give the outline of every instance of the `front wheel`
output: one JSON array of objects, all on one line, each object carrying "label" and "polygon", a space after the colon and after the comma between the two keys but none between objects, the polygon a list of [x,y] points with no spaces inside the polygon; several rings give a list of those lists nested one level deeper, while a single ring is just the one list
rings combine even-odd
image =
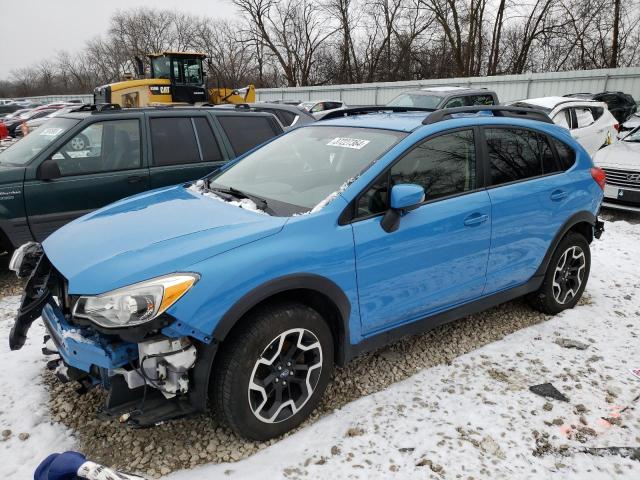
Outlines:
[{"label": "front wheel", "polygon": [[580,233],[571,232],[565,236],[556,249],[548,265],[543,283],[538,291],[532,294],[529,298],[535,308],[546,314],[556,314],[566,309],[573,308],[580,299],[586,286],[590,271],[590,250],[588,242]]},{"label": "front wheel", "polygon": [[333,371],[334,351],[332,334],[326,322],[318,312],[302,304],[288,302],[261,308],[243,320],[244,326],[223,344],[220,358],[214,370],[211,395],[217,415],[235,432],[246,438],[263,441],[280,435],[299,425],[319,403]]}]

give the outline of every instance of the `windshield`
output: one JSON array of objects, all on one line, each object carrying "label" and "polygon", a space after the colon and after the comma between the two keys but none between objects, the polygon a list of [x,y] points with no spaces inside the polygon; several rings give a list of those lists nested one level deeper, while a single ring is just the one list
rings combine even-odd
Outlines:
[{"label": "windshield", "polygon": [[623,138],[623,141],[632,142],[640,142],[640,129],[638,126]]},{"label": "windshield", "polygon": [[5,164],[22,166],[27,164],[46,147],[65,132],[78,123],[78,120],[62,118],[53,118],[40,128],[28,135],[0,153],[0,164]]},{"label": "windshield", "polygon": [[404,137],[405,133],[376,129],[324,126],[313,126],[298,129],[280,137],[251,153],[218,175],[211,179],[211,187],[231,188],[263,198],[301,207],[305,210],[311,209],[343,188]]},{"label": "windshield", "polygon": [[152,71],[152,77],[160,79],[170,79],[170,59],[164,55],[160,57],[156,57],[151,59]]},{"label": "windshield", "polygon": [[317,103],[315,102],[304,102],[298,105],[308,111]]},{"label": "windshield", "polygon": [[409,107],[436,109],[441,102],[443,97],[435,95],[431,95],[408,93],[403,93],[398,96],[389,102],[386,106]]}]

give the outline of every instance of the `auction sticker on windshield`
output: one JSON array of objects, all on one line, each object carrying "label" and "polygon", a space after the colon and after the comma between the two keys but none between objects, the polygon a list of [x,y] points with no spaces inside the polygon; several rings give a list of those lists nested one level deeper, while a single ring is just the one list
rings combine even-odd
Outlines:
[{"label": "auction sticker on windshield", "polygon": [[40,134],[40,135],[45,136],[56,136],[63,132],[63,128],[45,128]]},{"label": "auction sticker on windshield", "polygon": [[326,146],[331,146],[347,148],[355,149],[359,150],[371,142],[368,140],[345,137],[337,137],[330,141]]}]

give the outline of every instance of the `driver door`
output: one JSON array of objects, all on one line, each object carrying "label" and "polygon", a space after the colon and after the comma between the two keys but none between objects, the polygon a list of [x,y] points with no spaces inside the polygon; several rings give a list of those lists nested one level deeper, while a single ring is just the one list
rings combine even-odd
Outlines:
[{"label": "driver door", "polygon": [[[148,189],[149,173],[141,150],[142,140],[142,127],[140,118],[130,116],[126,118],[102,120],[90,124],[69,139],[48,158],[55,161],[60,171],[60,177],[48,180],[40,179],[37,168],[30,171],[24,189],[27,214],[30,228],[35,240],[41,241],[58,228],[76,218],[115,201]],[[37,135],[38,131],[31,134]]]},{"label": "driver door", "polygon": [[[352,224],[354,238],[361,323],[366,336],[403,324],[409,323],[480,297],[485,285],[491,233],[491,205],[487,191],[478,187],[477,173],[481,166],[477,160],[473,129],[463,129],[429,138],[411,150],[357,200],[358,217]],[[386,232],[381,225],[382,216],[388,207],[388,186],[403,183],[419,184],[425,188],[425,202],[403,216],[396,231]]]}]

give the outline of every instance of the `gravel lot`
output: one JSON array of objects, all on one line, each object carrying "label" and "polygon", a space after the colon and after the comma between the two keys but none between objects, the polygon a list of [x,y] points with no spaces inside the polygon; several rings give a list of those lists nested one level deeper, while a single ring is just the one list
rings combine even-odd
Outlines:
[{"label": "gravel lot", "polygon": [[[78,440],[78,449],[91,455],[92,460],[123,469],[154,477],[205,463],[218,463],[235,461],[246,457],[277,441],[262,443],[244,441],[219,425],[207,414],[168,423],[152,429],[136,430],[126,428],[115,422],[107,422],[96,419],[95,413],[105,398],[98,388],[83,396],[77,396],[73,384],[62,385],[48,372],[43,372],[44,380],[51,393],[50,413],[53,421],[61,423],[75,432]],[[524,301],[514,301],[454,323],[440,327],[426,334],[405,339],[374,353],[356,359],[343,369],[337,369],[321,405],[307,422],[299,428],[304,428],[326,414],[358,398],[377,392],[426,368],[442,364],[448,365],[457,357],[530,325],[545,321],[547,317],[534,311]],[[0,275],[0,296],[20,294],[20,284],[3,269]],[[617,219],[617,214],[607,214],[609,220]],[[624,214],[624,220],[636,220]],[[582,302],[590,302],[586,294]]]}]

